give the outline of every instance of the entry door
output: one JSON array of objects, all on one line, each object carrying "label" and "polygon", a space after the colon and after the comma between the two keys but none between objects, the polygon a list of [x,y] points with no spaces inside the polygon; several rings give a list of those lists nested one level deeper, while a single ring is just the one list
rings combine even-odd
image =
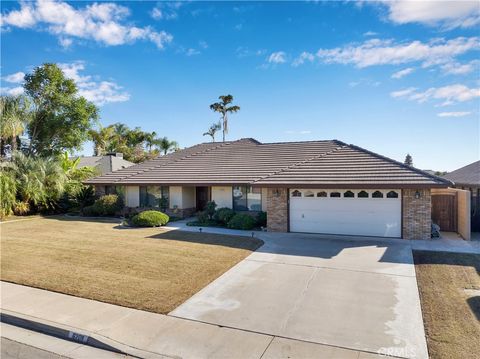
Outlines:
[{"label": "entry door", "polygon": [[456,209],[456,195],[432,195],[432,218],[433,222],[439,225],[441,231],[456,232],[457,230],[457,225],[456,220],[457,216]]},{"label": "entry door", "polygon": [[299,189],[290,192],[290,231],[295,232],[354,235],[389,237],[401,238],[401,190],[368,190],[363,191],[351,190],[323,190]]},{"label": "entry door", "polygon": [[208,187],[196,187],[196,208],[199,212],[200,211],[204,210],[207,202],[208,202],[209,198],[209,191]]}]

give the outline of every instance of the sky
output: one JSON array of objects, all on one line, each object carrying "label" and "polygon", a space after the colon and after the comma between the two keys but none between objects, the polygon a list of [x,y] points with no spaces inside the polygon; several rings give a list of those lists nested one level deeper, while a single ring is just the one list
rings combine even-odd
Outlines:
[{"label": "sky", "polygon": [[[43,63],[56,62],[77,83],[79,94],[99,105],[101,126],[120,122],[176,140],[182,148],[211,140],[201,135],[220,117],[208,108],[221,95],[232,94],[241,111],[230,116],[227,140],[252,137],[262,142],[273,142],[336,139],[357,145],[402,162],[409,152],[417,168],[450,171],[480,159],[480,3],[456,1],[282,2],[207,2],[193,1],[171,2],[84,2],[40,1],[1,1],[1,94],[18,94],[22,92],[23,75]],[[81,154],[92,155],[92,143],[86,143]]]}]

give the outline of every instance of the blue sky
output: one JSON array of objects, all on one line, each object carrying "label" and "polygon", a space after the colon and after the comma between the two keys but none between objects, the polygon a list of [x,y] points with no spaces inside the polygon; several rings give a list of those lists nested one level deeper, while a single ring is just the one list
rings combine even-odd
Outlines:
[{"label": "blue sky", "polygon": [[[20,93],[23,74],[46,62],[59,62],[67,75],[77,80],[81,94],[100,105],[102,125],[121,122],[177,140],[183,147],[210,140],[201,134],[219,118],[208,107],[220,95],[230,93],[241,108],[240,113],[230,116],[228,139],[253,137],[263,142],[336,139],[355,144],[401,161],[407,152],[412,155],[416,166],[423,169],[452,170],[479,159],[480,57],[480,6],[478,2],[266,2],[69,2],[40,0],[35,2],[2,2],[1,61],[2,93]],[[83,154],[92,154],[92,145],[86,143]]]}]

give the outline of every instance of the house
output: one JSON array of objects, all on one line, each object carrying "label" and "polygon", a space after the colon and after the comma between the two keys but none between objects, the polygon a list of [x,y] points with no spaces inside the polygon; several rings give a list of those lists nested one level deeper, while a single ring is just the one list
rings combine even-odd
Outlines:
[{"label": "house", "polygon": [[87,166],[97,168],[101,175],[111,172],[126,168],[127,168],[136,164],[123,159],[123,153],[107,153],[106,155],[100,156],[89,156],[81,157],[77,168],[85,167]]},{"label": "house", "polygon": [[480,160],[479,160],[449,173],[442,177],[454,183],[454,187],[469,191],[471,207],[471,227],[472,231],[480,231]]},{"label": "house", "polygon": [[126,206],[134,208],[158,207],[160,197],[168,200],[169,208],[186,217],[204,208],[207,201],[215,201],[218,207],[229,207],[237,211],[254,212],[262,210],[267,212],[267,227],[269,231],[323,233],[390,237],[410,239],[429,239],[431,234],[431,189],[436,188],[445,188],[452,184],[448,181],[356,146],[347,144],[337,140],[275,143],[261,143],[253,139],[248,138],[235,141],[218,143],[204,143],[124,169],[91,179],[86,182],[95,186],[97,193],[101,194],[113,190],[114,186],[124,193]]}]

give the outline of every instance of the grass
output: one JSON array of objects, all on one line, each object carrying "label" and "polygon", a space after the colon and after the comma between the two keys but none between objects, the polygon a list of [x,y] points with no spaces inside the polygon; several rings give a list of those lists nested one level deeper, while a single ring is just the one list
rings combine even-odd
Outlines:
[{"label": "grass", "polygon": [[60,217],[50,217],[1,224],[1,280],[11,282],[158,313],[167,313],[247,256],[263,243],[257,239],[244,237],[180,231],[154,228],[123,229],[116,220],[106,219],[95,220]]},{"label": "grass", "polygon": [[440,252],[414,251],[414,257],[415,265],[429,352],[431,359],[478,358],[480,351],[480,295],[474,290],[480,290],[480,254],[463,254]]}]

